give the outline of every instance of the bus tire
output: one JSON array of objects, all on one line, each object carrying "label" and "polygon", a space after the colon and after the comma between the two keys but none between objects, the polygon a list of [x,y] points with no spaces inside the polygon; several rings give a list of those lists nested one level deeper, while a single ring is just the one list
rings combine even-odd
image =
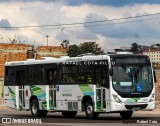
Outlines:
[{"label": "bus tire", "polygon": [[86,104],[85,106],[85,110],[86,116],[88,119],[97,119],[99,115],[99,113],[94,112],[94,108],[93,103],[90,99]]},{"label": "bus tire", "polygon": [[120,111],[120,116],[124,119],[128,119],[132,116],[133,112],[134,111],[122,111],[121,113]]},{"label": "bus tire", "polygon": [[62,115],[65,117],[75,117],[77,113],[77,111],[62,111]]},{"label": "bus tire", "polygon": [[47,115],[47,111],[45,110],[39,110],[39,104],[37,99],[33,99],[35,100],[32,100],[31,105],[31,113],[33,117],[45,117]]}]

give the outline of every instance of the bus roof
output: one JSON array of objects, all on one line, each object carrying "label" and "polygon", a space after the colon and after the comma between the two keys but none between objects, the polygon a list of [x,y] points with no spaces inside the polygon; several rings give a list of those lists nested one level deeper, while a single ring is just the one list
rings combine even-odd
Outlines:
[{"label": "bus roof", "polygon": [[59,58],[43,57],[42,59],[38,60],[32,59],[28,59],[25,61],[17,61],[7,62],[6,61],[5,66],[14,66],[25,65],[40,64],[44,64],[55,63],[57,64],[65,62],[74,62],[83,61],[98,60],[110,60],[109,57],[123,57],[127,56],[131,57],[129,56],[133,57],[131,56],[146,57],[147,59],[147,56],[143,55],[127,54],[111,54],[109,55],[89,55],[77,57],[70,57],[66,56]]}]

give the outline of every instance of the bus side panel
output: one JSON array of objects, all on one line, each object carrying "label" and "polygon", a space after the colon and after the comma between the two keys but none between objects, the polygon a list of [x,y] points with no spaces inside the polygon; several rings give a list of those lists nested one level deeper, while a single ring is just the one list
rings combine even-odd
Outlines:
[{"label": "bus side panel", "polygon": [[85,84],[78,84],[80,85],[76,84],[78,85],[57,85],[56,97],[58,110],[78,110],[76,111],[80,110],[81,112],[82,108],[82,100],[83,96],[87,95],[92,97],[91,98],[93,99],[94,93],[93,89],[93,85]]},{"label": "bus side panel", "polygon": [[16,90],[17,86],[4,86],[4,93],[5,91],[4,96],[4,102],[5,106],[16,109],[17,107],[17,105],[16,102],[17,104],[16,99],[17,101],[16,97],[17,93],[16,95]]}]

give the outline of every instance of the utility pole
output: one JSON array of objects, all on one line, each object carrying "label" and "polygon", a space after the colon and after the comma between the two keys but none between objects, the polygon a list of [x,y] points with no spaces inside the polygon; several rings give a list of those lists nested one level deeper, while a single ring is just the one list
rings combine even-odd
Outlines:
[{"label": "utility pole", "polygon": [[48,45],[48,37],[51,37],[48,35],[46,35],[47,41],[47,47]]}]

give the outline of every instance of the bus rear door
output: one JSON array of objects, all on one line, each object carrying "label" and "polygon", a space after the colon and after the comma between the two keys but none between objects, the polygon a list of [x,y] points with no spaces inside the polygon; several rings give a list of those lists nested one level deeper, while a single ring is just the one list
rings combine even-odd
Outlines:
[{"label": "bus rear door", "polygon": [[21,109],[19,110],[25,109],[25,86],[24,86],[26,82],[26,71],[24,66],[22,67],[17,67],[16,72],[16,78],[17,84],[19,88],[18,87],[19,91],[18,93],[19,97],[19,100],[17,99],[18,100],[17,105],[17,109]]},{"label": "bus rear door", "polygon": [[47,68],[47,83],[49,86],[49,100],[47,100],[49,105],[48,106],[49,108],[47,109],[51,110],[55,110],[56,108],[56,88],[57,74],[57,68],[52,66],[53,67]]},{"label": "bus rear door", "polygon": [[106,78],[105,79],[106,75],[106,71],[104,70],[106,70],[104,66],[99,66],[95,67],[95,76],[96,90],[96,111],[101,111],[99,112],[107,110],[106,109],[106,104],[105,100],[106,102],[105,98],[106,100],[105,95],[105,91],[106,93],[105,89],[106,90],[104,86],[104,81]]}]

